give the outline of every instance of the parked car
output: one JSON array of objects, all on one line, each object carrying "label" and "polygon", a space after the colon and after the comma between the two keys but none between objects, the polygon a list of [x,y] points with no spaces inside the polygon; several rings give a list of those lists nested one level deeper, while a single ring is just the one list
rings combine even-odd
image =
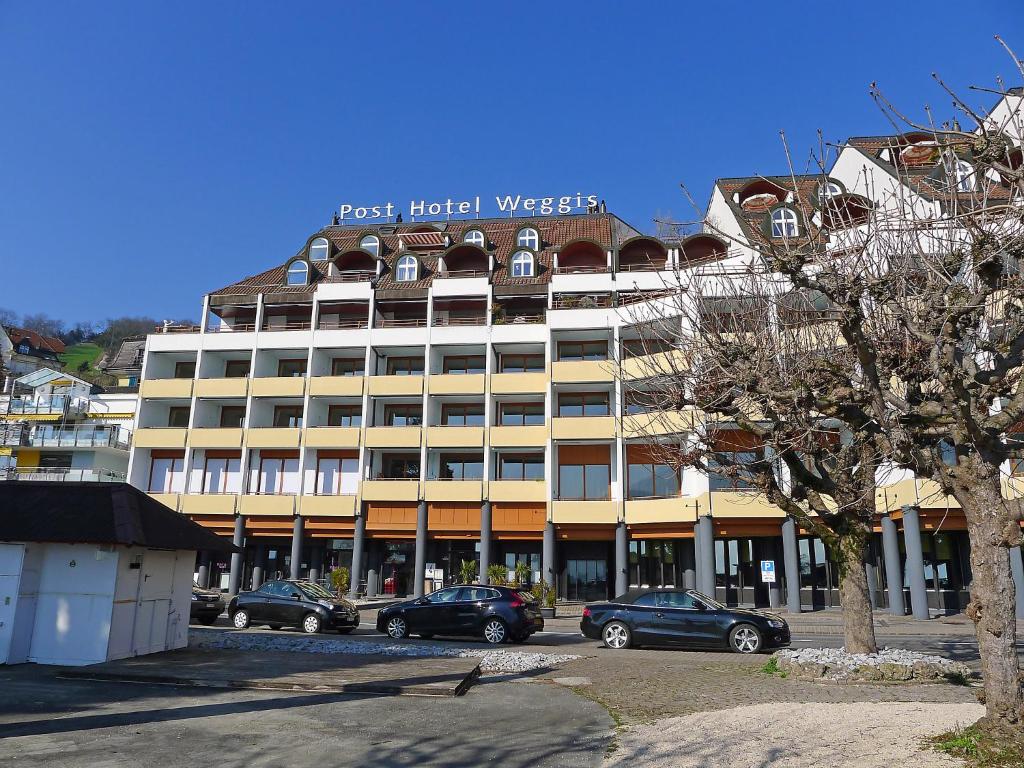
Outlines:
[{"label": "parked car", "polygon": [[285,625],[298,627],[311,635],[331,628],[341,633],[350,633],[360,622],[358,610],[354,604],[346,600],[338,598],[316,583],[302,580],[273,580],[265,583],[255,591],[241,592],[230,600],[228,611],[233,625],[240,630],[253,624],[268,625],[273,629],[279,629]]},{"label": "parked car", "polygon": [[225,608],[225,601],[219,591],[201,588],[198,584],[193,583],[190,613],[190,621],[195,621],[208,626],[213,625]]},{"label": "parked car", "polygon": [[786,622],[778,616],[766,612],[728,607],[697,591],[661,588],[632,590],[608,602],[592,604],[584,607],[580,628],[585,637],[602,640],[607,648],[620,649],[643,645],[667,645],[711,649],[728,649],[740,653],[755,653],[767,648],[784,647],[790,645],[790,631]]},{"label": "parked car", "polygon": [[527,592],[510,587],[481,585],[467,585],[440,589],[421,598],[409,600],[380,609],[377,619],[377,630],[399,640],[413,633],[427,639],[436,635],[449,636],[482,636],[488,643],[523,642],[532,634],[543,630],[544,622],[538,604],[533,596]]}]

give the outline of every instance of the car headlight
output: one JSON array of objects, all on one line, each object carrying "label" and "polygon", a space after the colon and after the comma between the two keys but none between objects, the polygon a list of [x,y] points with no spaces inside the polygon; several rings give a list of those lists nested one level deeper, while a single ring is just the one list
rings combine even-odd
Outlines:
[{"label": "car headlight", "polygon": [[193,593],[191,597],[191,600],[194,601],[198,601],[198,597],[197,595]]},{"label": "car headlight", "polygon": [[768,621],[768,625],[773,628],[779,629],[784,628],[786,625],[785,621],[772,619]]},{"label": "car headlight", "polygon": [[330,601],[321,599],[317,601],[318,604],[330,610],[334,609],[334,604]]}]

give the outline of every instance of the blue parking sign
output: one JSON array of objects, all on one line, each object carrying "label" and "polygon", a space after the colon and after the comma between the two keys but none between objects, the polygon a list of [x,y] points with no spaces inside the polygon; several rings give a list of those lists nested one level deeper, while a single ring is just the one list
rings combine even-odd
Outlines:
[{"label": "blue parking sign", "polygon": [[763,583],[773,583],[776,581],[775,562],[774,560],[761,560],[761,579]]}]

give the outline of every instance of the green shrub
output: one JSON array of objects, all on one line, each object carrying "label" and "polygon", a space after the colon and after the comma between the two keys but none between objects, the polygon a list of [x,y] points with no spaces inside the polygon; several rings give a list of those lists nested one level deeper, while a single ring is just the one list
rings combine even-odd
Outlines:
[{"label": "green shrub", "polygon": [[508,570],[503,564],[493,564],[488,567],[487,572],[488,579],[490,584],[498,586],[502,586],[507,585]]},{"label": "green shrub", "polygon": [[477,565],[475,561],[462,560],[460,564],[459,571],[459,581],[463,584],[469,584],[474,583],[477,579]]},{"label": "green shrub", "polygon": [[350,584],[350,572],[348,568],[340,567],[332,570],[329,575],[330,582],[336,594],[340,596],[344,596],[348,592]]}]

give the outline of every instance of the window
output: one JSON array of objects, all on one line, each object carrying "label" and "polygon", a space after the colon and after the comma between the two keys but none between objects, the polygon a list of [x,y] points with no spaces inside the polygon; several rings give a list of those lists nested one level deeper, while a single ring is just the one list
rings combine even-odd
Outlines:
[{"label": "window", "polygon": [[513,256],[511,260],[511,273],[513,277],[530,277],[534,276],[534,261],[532,253],[528,251],[517,251]]},{"label": "window", "polygon": [[302,286],[308,284],[308,269],[309,265],[304,261],[300,260],[296,260],[289,265],[286,275],[286,285],[293,286]]},{"label": "window", "polygon": [[443,404],[442,409],[442,415],[441,424],[445,426],[483,426],[485,422],[484,409],[484,404]]},{"label": "window", "polygon": [[482,587],[466,587],[461,590],[459,602],[474,602],[497,599],[500,597],[500,593],[495,590]]},{"label": "window", "polygon": [[277,373],[278,377],[300,377],[305,376],[307,363],[306,359],[287,359],[278,361],[278,369]]},{"label": "window", "polygon": [[327,426],[338,427],[359,427],[362,423],[362,410],[361,406],[355,405],[330,405],[328,411]]},{"label": "window", "polygon": [[543,454],[509,454],[503,453],[498,455],[498,479],[507,480],[544,480],[544,464],[545,458]]},{"label": "window", "polygon": [[363,358],[334,358],[332,361],[331,376],[356,376],[360,377],[364,375],[364,370],[365,364]]},{"label": "window", "polygon": [[537,372],[543,372],[545,369],[545,360],[543,354],[501,354],[499,360],[499,368],[502,373]]},{"label": "window", "polygon": [[500,403],[499,408],[499,419],[498,424],[504,426],[514,426],[543,425],[545,422],[544,403]]},{"label": "window", "polygon": [[240,428],[244,427],[246,412],[245,406],[223,406],[220,413],[219,426],[222,428]]},{"label": "window", "polygon": [[842,194],[842,190],[840,186],[833,182],[826,182],[818,185],[818,193],[819,201],[824,201],[830,198],[830,197]]},{"label": "window", "polygon": [[675,347],[671,341],[657,338],[648,338],[646,339],[638,339],[626,340],[622,341],[623,358],[627,359],[644,356],[674,351]]},{"label": "window", "polygon": [[417,279],[418,266],[416,258],[410,255],[406,255],[399,258],[396,267],[396,280],[400,282],[411,282]]},{"label": "window", "polygon": [[608,359],[608,345],[606,341],[586,341],[582,342],[558,342],[558,361],[602,361]]},{"label": "window", "polygon": [[571,393],[559,395],[558,416],[563,417],[596,416],[605,416],[610,415],[609,406],[609,393],[601,392],[597,393]]},{"label": "window", "polygon": [[484,234],[481,230],[475,229],[471,229],[465,233],[463,241],[468,244],[474,245],[482,249],[486,248],[486,239]]},{"label": "window", "polygon": [[386,406],[384,410],[384,421],[386,426],[422,426],[422,406],[419,404],[399,404]]},{"label": "window", "polygon": [[250,360],[228,360],[225,364],[225,378],[244,378],[249,376],[251,364]]},{"label": "window", "polygon": [[561,464],[559,468],[559,499],[567,500],[604,500],[609,498],[610,466],[606,464]]},{"label": "window", "polygon": [[[746,490],[752,487],[749,477],[744,477],[742,471],[738,477],[733,478],[715,471],[715,464],[714,460],[708,460],[709,474],[709,486],[711,491],[722,490]],[[729,452],[718,451],[722,453],[731,454],[733,464],[751,464],[761,459],[761,452],[756,450]]]},{"label": "window", "polygon": [[478,454],[442,454],[440,458],[439,479],[466,480],[479,480],[483,478],[483,456]]},{"label": "window", "polygon": [[528,248],[534,251],[540,250],[540,239],[538,231],[532,227],[528,227],[520,230],[517,236],[516,246],[520,248]]},{"label": "window", "polygon": [[151,460],[150,478],[148,491],[152,493],[179,493],[184,491],[184,460],[183,456],[166,457],[154,456]]},{"label": "window", "polygon": [[358,465],[358,459],[354,457],[318,457],[317,466],[317,479],[316,494],[321,495],[356,495],[359,480]]},{"label": "window", "polygon": [[464,356],[446,356],[443,360],[443,372],[447,374],[464,374],[485,373],[485,359],[483,355],[466,355]]},{"label": "window", "polygon": [[974,190],[975,186],[975,168],[969,163],[962,160],[956,160],[953,164],[953,174],[955,181],[957,192],[970,192]]},{"label": "window", "polygon": [[273,427],[284,427],[297,428],[302,426],[303,422],[303,406],[299,405],[292,406],[290,405],[283,406],[279,405],[274,408]]},{"label": "window", "polygon": [[631,605],[643,607],[654,607],[656,604],[656,593],[646,593],[636,598]]},{"label": "window", "polygon": [[656,602],[657,607],[663,607],[685,609],[694,609],[698,608],[698,604],[694,597],[688,593],[674,592],[660,592],[655,594]]},{"label": "window", "polygon": [[187,428],[189,420],[190,410],[189,406],[182,406],[178,407],[170,407],[168,413],[168,427]]},{"label": "window", "polygon": [[379,257],[380,251],[380,241],[378,237],[373,235],[367,235],[359,240],[359,247],[369,253],[376,258]]},{"label": "window", "polygon": [[460,588],[446,588],[433,593],[428,596],[431,603],[443,603],[456,602],[462,589]]},{"label": "window", "polygon": [[328,259],[329,251],[329,244],[326,238],[316,238],[311,242],[309,249],[309,257],[310,261],[324,261]]},{"label": "window", "polygon": [[424,359],[421,355],[420,357],[387,357],[386,370],[387,375],[422,375],[424,371]]},{"label": "window", "polygon": [[239,456],[227,457],[208,456],[205,460],[202,489],[203,494],[214,494],[237,493],[241,492],[241,471],[240,460]]},{"label": "window", "polygon": [[629,463],[628,468],[628,498],[658,498],[671,497],[679,495],[679,481],[678,472],[670,466],[652,462],[645,462],[639,463]]},{"label": "window", "polygon": [[771,217],[771,237],[795,237],[798,233],[798,221],[796,213],[792,210],[788,208],[779,208],[772,212]]},{"label": "window", "polygon": [[174,374],[174,378],[179,379],[190,379],[195,377],[196,363],[193,361],[180,361],[175,363]]},{"label": "window", "polygon": [[420,459],[418,455],[414,456],[396,456],[388,457],[384,465],[384,472],[383,477],[391,479],[411,479],[418,480],[420,476]]},{"label": "window", "polygon": [[295,494],[299,492],[299,458],[295,457],[261,457],[258,478],[257,494]]}]

